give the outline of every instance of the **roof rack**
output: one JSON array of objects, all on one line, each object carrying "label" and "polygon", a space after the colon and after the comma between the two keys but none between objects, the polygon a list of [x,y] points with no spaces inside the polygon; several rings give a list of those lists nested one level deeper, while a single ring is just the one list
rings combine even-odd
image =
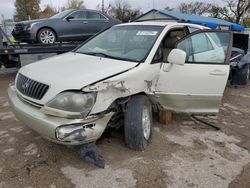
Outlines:
[{"label": "roof rack", "polygon": [[166,18],[156,18],[152,19],[150,19],[136,20],[131,22],[137,22],[152,21],[167,21],[171,22],[184,23],[190,23],[192,22],[181,19]]},{"label": "roof rack", "polygon": [[137,20],[136,20],[132,22],[137,22],[150,21],[159,21],[157,20],[162,21],[162,20],[165,21],[163,20],[170,21],[180,21],[178,19],[168,18],[151,18],[153,19],[149,19]]}]

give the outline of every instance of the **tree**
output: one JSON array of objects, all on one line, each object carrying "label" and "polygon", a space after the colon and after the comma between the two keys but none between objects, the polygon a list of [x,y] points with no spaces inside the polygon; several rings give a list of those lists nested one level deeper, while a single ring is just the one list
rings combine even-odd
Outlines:
[{"label": "tree", "polygon": [[44,10],[40,12],[39,18],[47,18],[52,16],[56,14],[57,12],[55,8],[50,6],[51,5],[46,5],[45,9]]},{"label": "tree", "polygon": [[247,27],[250,27],[250,18],[245,18],[243,21],[243,25]]},{"label": "tree", "polygon": [[222,18],[220,11],[221,11],[221,7],[215,6],[217,5],[212,5],[212,6],[208,11],[209,16],[211,17],[218,18]]},{"label": "tree", "polygon": [[207,3],[196,1],[197,2],[186,3],[182,3],[177,7],[177,11],[188,14],[202,15],[206,13],[207,13],[208,10],[211,9],[212,5],[213,4]]},{"label": "tree", "polygon": [[85,8],[84,4],[84,0],[68,0],[68,4],[67,9],[74,9]]},{"label": "tree", "polygon": [[78,9],[83,8],[81,9],[85,8],[84,4],[84,0],[68,0],[68,2],[66,6],[62,6],[57,9],[57,12],[61,12],[66,10],[69,9]]},{"label": "tree", "polygon": [[21,21],[30,19],[34,19],[39,18],[40,4],[40,0],[16,0],[15,3],[15,17],[14,15],[15,21]]},{"label": "tree", "polygon": [[248,14],[250,10],[250,1],[248,0],[225,0],[223,1],[227,4],[225,5],[227,6],[223,7],[214,6],[214,8],[210,10],[210,14],[213,15],[214,15],[218,18],[222,18],[227,20],[231,22],[234,22],[238,24],[244,19],[245,19]]},{"label": "tree", "polygon": [[140,10],[138,9],[132,9],[129,3],[125,1],[121,0],[116,0],[114,5],[111,7],[114,7],[114,14],[115,18],[121,21],[122,22],[128,22],[128,21],[132,20],[141,14]]}]

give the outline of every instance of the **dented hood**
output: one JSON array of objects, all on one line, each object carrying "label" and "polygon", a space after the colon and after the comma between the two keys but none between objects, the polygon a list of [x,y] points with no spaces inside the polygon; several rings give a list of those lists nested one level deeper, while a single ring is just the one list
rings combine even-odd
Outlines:
[{"label": "dented hood", "polygon": [[27,65],[20,69],[19,73],[20,73],[32,79],[43,83],[49,85],[49,90],[42,99],[38,101],[27,97],[26,98],[41,104],[45,103],[59,93],[66,90],[78,90],[90,84],[125,71],[134,67],[138,64],[137,63],[106,58],[75,53],[70,52],[65,54],[42,60],[32,64]]}]

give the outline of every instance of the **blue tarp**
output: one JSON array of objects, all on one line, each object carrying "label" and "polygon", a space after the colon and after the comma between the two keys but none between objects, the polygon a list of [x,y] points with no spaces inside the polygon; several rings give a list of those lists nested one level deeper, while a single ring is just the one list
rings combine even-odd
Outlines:
[{"label": "blue tarp", "polygon": [[[201,16],[195,15],[187,14],[165,10],[153,9],[148,12],[144,14],[145,15],[153,11],[156,11],[162,14],[173,18],[177,20],[183,20],[183,21],[195,24],[203,25],[209,27],[213,29],[215,29],[221,26],[225,26],[230,28],[230,30],[236,31],[240,31],[244,30],[244,26],[216,18],[210,17]],[[143,17],[143,15],[142,16],[139,17]]]}]

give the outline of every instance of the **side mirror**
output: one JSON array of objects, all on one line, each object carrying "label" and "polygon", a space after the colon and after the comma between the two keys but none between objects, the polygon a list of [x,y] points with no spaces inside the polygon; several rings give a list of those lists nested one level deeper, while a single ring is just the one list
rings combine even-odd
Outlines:
[{"label": "side mirror", "polygon": [[171,51],[167,59],[168,62],[172,64],[183,65],[185,64],[186,58],[186,52],[182,50],[178,49],[175,49],[171,50]]},{"label": "side mirror", "polygon": [[75,18],[72,16],[70,16],[65,18],[67,19],[65,20],[69,21]]}]

